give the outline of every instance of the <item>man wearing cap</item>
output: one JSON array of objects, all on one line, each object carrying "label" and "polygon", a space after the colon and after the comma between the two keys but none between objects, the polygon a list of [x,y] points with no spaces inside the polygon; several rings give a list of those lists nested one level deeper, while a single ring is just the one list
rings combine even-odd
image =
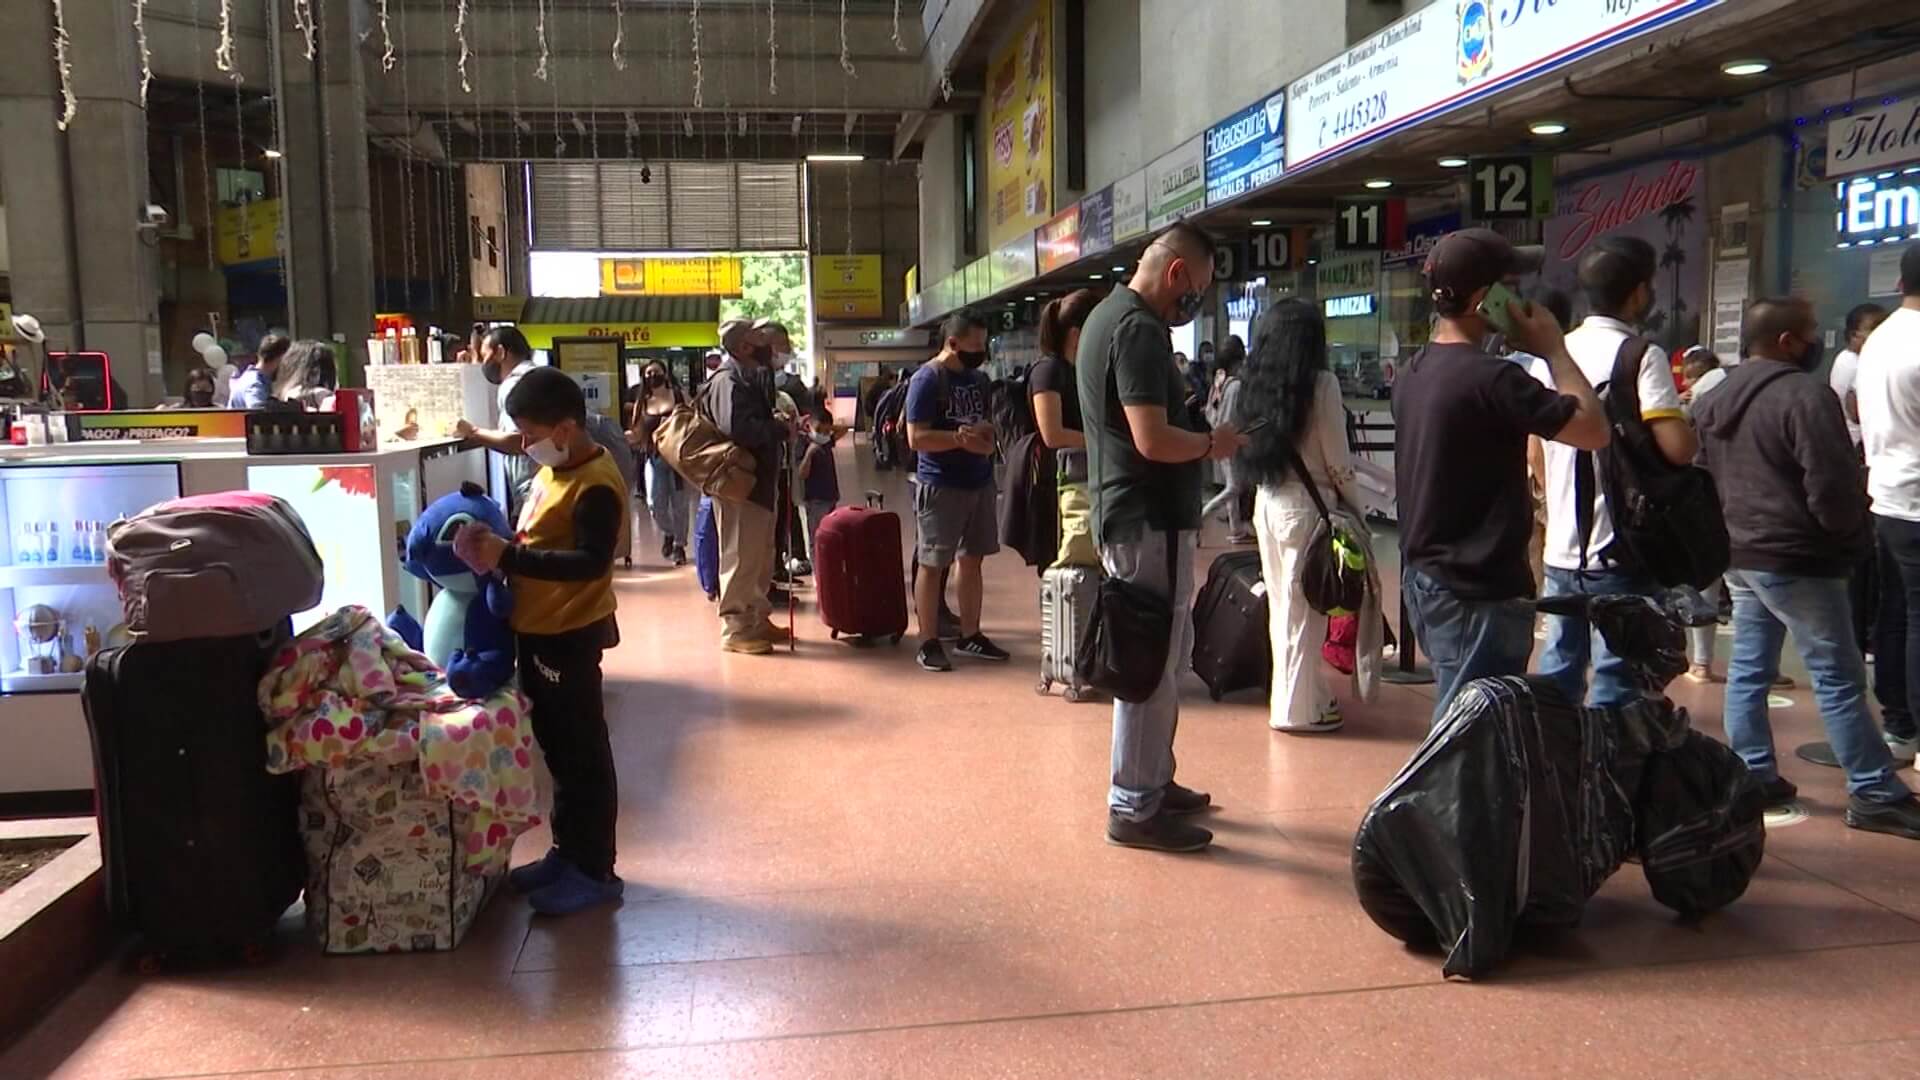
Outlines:
[{"label": "man wearing cap", "polygon": [[1590,451],[1607,445],[1608,427],[1600,401],[1570,355],[1556,317],[1542,306],[1515,301],[1506,304],[1507,336],[1514,346],[1547,361],[1557,392],[1542,385],[1517,364],[1488,354],[1485,344],[1497,328],[1480,309],[1492,285],[1529,267],[1508,241],[1488,229],[1467,229],[1443,237],[1424,265],[1437,315],[1431,339],[1397,376],[1392,404],[1396,428],[1396,476],[1402,549],[1402,601],[1433,666],[1436,685],[1435,722],[1442,716],[1459,686],[1478,677],[1523,674],[1533,642],[1532,579],[1526,553],[1533,517],[1527,481],[1527,440],[1530,434]]},{"label": "man wearing cap", "polygon": [[[1592,313],[1566,339],[1566,347],[1589,384],[1600,387],[1610,380],[1615,361],[1630,341],[1643,346],[1635,382],[1641,417],[1662,457],[1675,467],[1692,463],[1698,445],[1673,380],[1666,351],[1641,339],[1635,328],[1653,308],[1657,255],[1651,244],[1634,236],[1602,238],[1580,259],[1579,281]],[[1614,531],[1593,455],[1562,443],[1544,448],[1547,524],[1544,557],[1547,595],[1655,594],[1659,587],[1614,546]],[[1548,634],[1538,669],[1575,703],[1588,697],[1587,670],[1591,659],[1593,682],[1589,705],[1614,708],[1641,696],[1626,662],[1611,651],[1584,617],[1555,615],[1547,618]],[[1549,388],[1558,386],[1545,361],[1534,361],[1531,374]],[[1586,488],[1587,505],[1583,510],[1577,492]]]},{"label": "man wearing cap", "polygon": [[772,625],[770,595],[775,559],[775,491],[780,449],[788,437],[788,431],[776,418],[765,373],[772,353],[763,335],[745,320],[729,320],[719,328],[724,358],[701,392],[702,406],[721,432],[753,455],[756,466],[755,486],[745,502],[714,499],[719,546],[720,591],[719,612],[723,622],[722,647],[729,652],[759,656],[769,653],[775,640],[783,640],[792,631]]}]

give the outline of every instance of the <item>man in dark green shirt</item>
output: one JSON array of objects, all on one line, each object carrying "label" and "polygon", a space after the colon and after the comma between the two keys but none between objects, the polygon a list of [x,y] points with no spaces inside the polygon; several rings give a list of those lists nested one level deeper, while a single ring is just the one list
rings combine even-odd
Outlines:
[{"label": "man in dark green shirt", "polygon": [[1082,329],[1076,367],[1089,459],[1089,490],[1102,560],[1109,575],[1167,595],[1175,616],[1169,651],[1159,687],[1145,703],[1115,702],[1108,836],[1111,843],[1167,851],[1196,851],[1208,846],[1211,832],[1175,818],[1206,809],[1211,797],[1174,783],[1172,741],[1178,718],[1177,678],[1190,656],[1194,553],[1201,520],[1201,461],[1226,459],[1246,442],[1229,424],[1207,432],[1189,413],[1187,385],[1174,360],[1168,326],[1189,323],[1200,309],[1213,275],[1213,241],[1198,227],[1182,221],[1150,242],[1132,279],[1096,306]]}]

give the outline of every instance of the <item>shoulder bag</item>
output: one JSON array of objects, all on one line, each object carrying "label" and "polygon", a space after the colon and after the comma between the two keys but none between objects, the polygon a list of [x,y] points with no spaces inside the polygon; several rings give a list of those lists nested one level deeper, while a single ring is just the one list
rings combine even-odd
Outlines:
[{"label": "shoulder bag", "polygon": [[1300,563],[1302,593],[1309,607],[1317,612],[1334,615],[1358,611],[1365,597],[1367,585],[1367,566],[1359,548],[1336,525],[1296,446],[1289,444],[1287,450],[1291,464],[1314,503],[1320,517]]}]

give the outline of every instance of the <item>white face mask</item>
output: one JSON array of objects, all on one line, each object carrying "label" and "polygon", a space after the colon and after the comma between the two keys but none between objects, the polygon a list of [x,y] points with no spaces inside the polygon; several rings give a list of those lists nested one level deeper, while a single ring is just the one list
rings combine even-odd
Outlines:
[{"label": "white face mask", "polygon": [[811,434],[811,439],[816,445],[825,446],[831,442],[831,436],[824,433],[816,432]]},{"label": "white face mask", "polygon": [[525,453],[540,466],[556,468],[565,464],[569,456],[568,452],[557,444],[551,436],[525,446]]}]

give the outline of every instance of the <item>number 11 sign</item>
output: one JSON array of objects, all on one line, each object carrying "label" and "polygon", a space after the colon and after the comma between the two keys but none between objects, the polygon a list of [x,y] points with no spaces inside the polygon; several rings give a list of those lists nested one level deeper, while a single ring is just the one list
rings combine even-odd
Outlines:
[{"label": "number 11 sign", "polygon": [[1400,246],[1405,243],[1405,201],[1397,198],[1357,197],[1335,199],[1335,252],[1379,251]]}]

